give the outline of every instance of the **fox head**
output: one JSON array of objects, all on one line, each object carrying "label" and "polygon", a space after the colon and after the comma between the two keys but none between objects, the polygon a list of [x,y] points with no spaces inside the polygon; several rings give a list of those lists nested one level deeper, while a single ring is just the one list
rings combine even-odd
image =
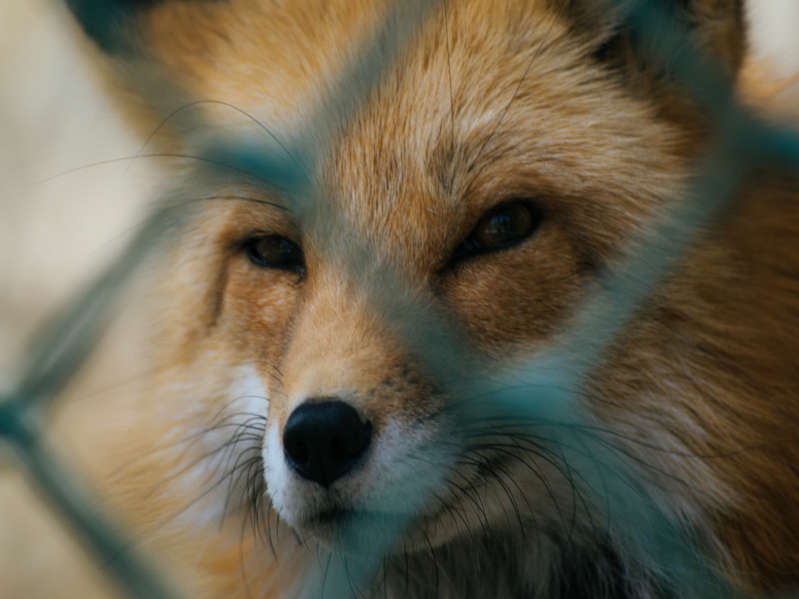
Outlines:
[{"label": "fox head", "polygon": [[[397,273],[411,305],[433,309],[481,359],[481,372],[461,372],[460,390],[495,369],[508,370],[551,345],[566,330],[592,290],[632,241],[682,195],[712,137],[711,121],[655,54],[666,45],[625,28],[622,11],[592,0],[464,0],[437,4],[351,116],[322,124],[318,139],[332,139],[324,158],[309,175],[319,199],[341,227],[312,226],[288,195],[231,171],[203,186],[184,182],[188,199],[203,201],[164,261],[154,359],[167,366],[157,401],[168,404],[169,420],[225,445],[234,500],[246,493],[232,482],[238,464],[256,464],[248,486],[264,509],[258,517],[286,522],[302,540],[336,550],[346,523],[406,512],[413,522],[387,558],[387,579],[404,566],[407,596],[484,596],[499,589],[516,596],[632,596],[668,596],[668,567],[631,558],[558,447],[548,444],[547,423],[490,419],[466,426],[453,415],[458,402],[430,362],[421,358],[369,288],[370,267]],[[647,489],[734,583],[766,591],[796,584],[799,516],[784,505],[798,495],[790,417],[796,404],[799,270],[795,213],[787,183],[760,180],[744,184],[737,208],[703,238],[645,304],[579,393],[595,424],[590,431],[632,462]],[[180,101],[155,119],[145,102],[123,98],[136,125],[170,154],[186,156],[184,131],[161,115],[201,110],[206,128],[278,139],[292,160],[290,141],[332,96],[339,80],[391,14],[392,3],[376,1],[267,0],[115,2],[99,17],[76,0],[71,8],[118,65],[153,57],[170,80],[197,102]],[[742,6],[737,0],[673,0],[663,3],[728,81],[734,79],[744,54]],[[205,499],[217,515],[227,513],[230,501],[210,494]],[[357,251],[365,258],[356,269],[342,257]],[[236,423],[237,436],[227,438],[218,423]],[[441,568],[445,574],[432,591],[430,577]]]}]

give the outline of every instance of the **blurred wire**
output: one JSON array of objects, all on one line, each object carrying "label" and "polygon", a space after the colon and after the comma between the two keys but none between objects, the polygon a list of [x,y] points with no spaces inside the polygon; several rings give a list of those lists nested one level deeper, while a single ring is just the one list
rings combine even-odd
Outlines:
[{"label": "blurred wire", "polygon": [[[467,424],[496,414],[553,423],[551,442],[562,447],[579,447],[568,460],[595,496],[595,503],[625,514],[620,523],[636,548],[660,563],[668,563],[677,571],[680,597],[738,596],[706,563],[697,547],[673,524],[674,520],[648,497],[629,464],[583,432],[590,419],[579,400],[578,389],[628,324],[633,315],[707,227],[733,204],[739,183],[759,161],[799,165],[799,137],[795,132],[762,123],[736,101],[731,85],[711,59],[701,54],[659,1],[620,2],[629,27],[660,42],[649,46],[656,61],[668,62],[670,71],[712,118],[715,131],[712,149],[685,198],[630,247],[626,260],[601,280],[572,326],[551,349],[535,357],[522,372],[488,375],[459,332],[423,293],[410,290],[402,275],[375,258],[375,251],[347,231],[347,225],[313,185],[313,172],[327,155],[336,128],[344,127],[438,3],[415,0],[398,3],[369,43],[297,137],[284,145],[226,138],[202,139],[206,167],[235,172],[285,192],[293,200],[293,213],[341,258],[376,309],[400,332],[409,350],[438,376],[437,384],[454,398],[453,412]],[[175,597],[174,591],[137,555],[72,481],[59,459],[40,440],[37,411],[60,391],[96,347],[124,283],[165,231],[179,227],[187,215],[168,198],[144,225],[120,258],[42,327],[30,349],[27,368],[17,389],[0,403],[0,432],[20,453],[23,463],[46,496],[134,597]],[[317,598],[322,580],[330,597],[354,596],[374,575],[382,561],[435,490],[447,471],[443,465],[417,477],[416,505],[404,507],[393,521],[376,524],[355,517],[342,538],[370,537],[374,549],[366,559],[336,559],[315,573],[301,594]],[[154,64],[132,58],[128,72],[165,120],[188,117],[170,107],[188,100]],[[107,48],[130,54],[130,40],[118,39],[118,13],[89,0],[69,3],[91,21],[87,26]],[[490,392],[493,402],[471,401]]]}]

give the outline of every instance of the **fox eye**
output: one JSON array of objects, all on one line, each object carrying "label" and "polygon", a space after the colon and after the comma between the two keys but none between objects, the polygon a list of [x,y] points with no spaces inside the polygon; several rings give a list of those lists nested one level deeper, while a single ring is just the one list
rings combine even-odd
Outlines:
[{"label": "fox eye", "polygon": [[302,251],[295,243],[284,237],[277,235],[265,235],[250,238],[243,243],[243,248],[247,256],[252,263],[260,267],[287,270],[302,274],[305,270],[304,257]]},{"label": "fox eye", "polygon": [[521,200],[513,200],[499,205],[487,212],[481,219],[468,237],[455,252],[455,259],[460,259],[474,255],[501,250],[518,244],[534,233],[542,220],[542,210],[529,201]]}]

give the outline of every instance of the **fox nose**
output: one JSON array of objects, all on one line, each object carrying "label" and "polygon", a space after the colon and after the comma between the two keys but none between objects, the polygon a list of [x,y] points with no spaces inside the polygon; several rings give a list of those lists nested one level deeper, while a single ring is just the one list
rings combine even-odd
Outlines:
[{"label": "fox nose", "polygon": [[353,468],[369,447],[371,439],[372,427],[368,420],[363,420],[355,409],[344,401],[336,400],[326,400],[305,403],[296,408],[291,414],[284,428],[283,439],[284,452],[288,463],[294,471],[302,477],[327,487]]}]

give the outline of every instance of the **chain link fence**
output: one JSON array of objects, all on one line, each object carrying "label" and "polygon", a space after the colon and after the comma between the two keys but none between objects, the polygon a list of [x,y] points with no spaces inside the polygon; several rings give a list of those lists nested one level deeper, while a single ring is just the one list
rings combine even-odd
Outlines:
[{"label": "chain link fence", "polygon": [[[202,162],[195,175],[210,180],[219,173],[236,172],[271,189],[279,189],[304,227],[316,228],[318,238],[330,240],[324,251],[340,254],[352,277],[401,335],[409,351],[436,373],[438,386],[450,397],[465,398],[452,408],[464,425],[497,416],[554,423],[549,441],[565,449],[567,462],[593,493],[596,505],[613,506],[613,513],[626,515],[618,523],[636,551],[683,574],[676,577],[679,597],[739,597],[704,560],[699,549],[647,493],[631,465],[601,439],[584,434],[590,421],[577,391],[642,304],[703,232],[731,206],[740,182],[757,166],[779,164],[790,169],[799,166],[799,136],[792,130],[767,124],[739,104],[728,80],[694,46],[690,38],[659,1],[621,2],[627,25],[642,38],[652,36],[663,42],[649,47],[658,63],[669,61],[669,70],[713,120],[713,144],[683,201],[674,203],[653,227],[633,243],[619,266],[606,273],[578,314],[571,329],[521,369],[477,379],[463,374],[486,371],[461,335],[426,297],[408,296],[402,274],[374,261],[368,246],[349,235],[347,245],[338,242],[346,225],[342,216],[331,210],[311,176],[331,150],[335,128],[325,125],[333,121],[345,124],[380,80],[419,27],[442,3],[428,0],[398,1],[379,32],[363,48],[359,59],[343,72],[323,106],[288,144],[226,137],[206,138],[197,150]],[[177,193],[165,197],[117,260],[43,325],[27,353],[27,364],[15,388],[0,401],[0,437],[16,450],[22,464],[51,505],[130,595],[145,598],[170,598],[179,596],[164,577],[132,549],[128,540],[73,481],[59,453],[42,441],[47,408],[91,355],[106,327],[124,284],[165,231],[172,231],[188,218],[188,209]],[[379,569],[381,560],[409,526],[410,517],[397,517],[387,527],[354,518],[344,536],[372,538],[373,550],[369,558],[332,559],[310,577],[300,595],[317,598],[323,583],[328,597],[356,596]],[[193,102],[152,64],[131,60],[128,75],[151,98],[153,108],[167,120],[182,120],[181,129],[191,130],[197,117],[181,111],[168,112],[159,98],[185,98],[184,106]],[[133,53],[131,40],[121,36],[105,2],[73,2],[89,31],[109,50]],[[417,511],[430,499],[445,471],[433,468],[419,479]],[[492,402],[468,401],[489,394]]]}]

